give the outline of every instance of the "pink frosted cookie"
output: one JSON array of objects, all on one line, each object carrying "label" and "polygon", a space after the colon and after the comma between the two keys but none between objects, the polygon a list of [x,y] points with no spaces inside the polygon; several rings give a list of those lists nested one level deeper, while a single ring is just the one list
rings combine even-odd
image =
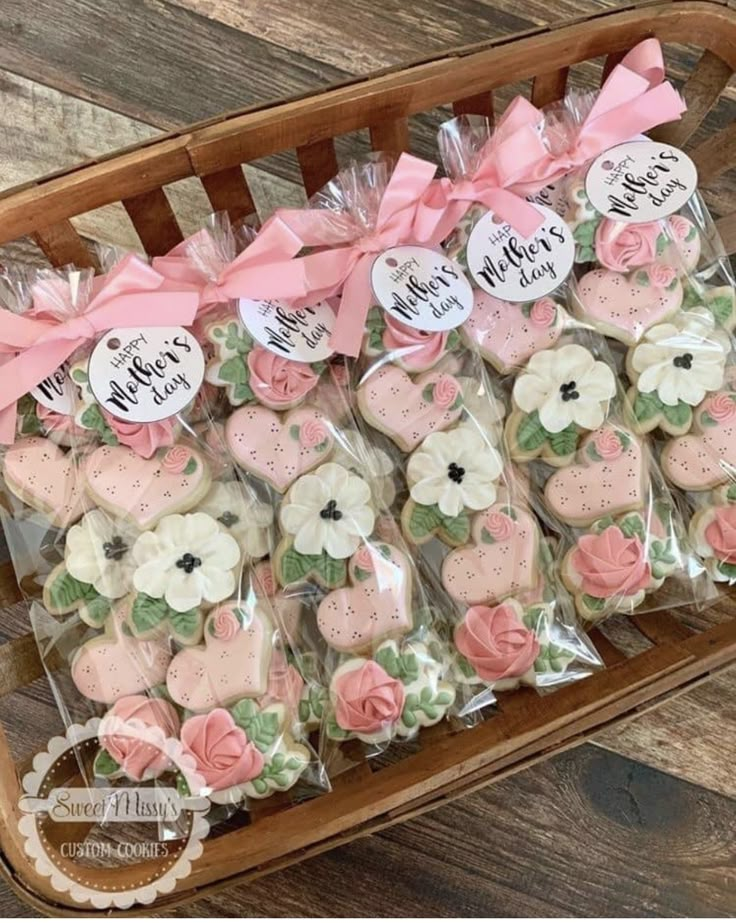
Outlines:
[{"label": "pink frosted cookie", "polygon": [[188,446],[182,444],[166,449],[161,449],[150,459],[143,458],[132,449],[121,446],[101,446],[85,458],[83,469],[87,492],[94,501],[113,515],[129,521],[139,529],[153,528],[164,516],[193,509],[209,490],[211,482],[209,469],[200,453]]},{"label": "pink frosted cookie", "polygon": [[673,436],[683,435],[690,430],[693,420],[693,408],[704,400],[707,392],[715,391],[724,385],[726,360],[730,350],[730,342],[726,333],[715,326],[713,315],[703,307],[683,312],[669,322],[655,326],[646,332],[641,342],[629,351],[627,358],[627,372],[632,384],[628,396],[632,409],[634,428],[641,433],[649,432],[658,427]]},{"label": "pink frosted cookie", "polygon": [[647,525],[647,514],[633,512],[617,517],[607,516],[593,524],[590,531],[580,536],[563,559],[560,572],[564,583],[574,595],[578,613],[587,621],[596,621],[615,612],[631,613],[643,602],[646,594],[659,588],[667,576],[678,568],[676,544],[668,526],[655,514]]},{"label": "pink frosted cookie", "polygon": [[255,592],[258,599],[263,600],[271,607],[276,616],[278,627],[286,633],[286,641],[291,642],[298,640],[300,633],[303,602],[300,594],[287,594],[279,589],[270,560],[266,560],[258,563],[253,570]]},{"label": "pink frosted cookie", "polygon": [[703,559],[708,573],[714,581],[732,583],[736,578],[736,502],[736,493],[732,485],[713,492],[712,502],[699,509],[692,517],[689,527],[689,536],[695,552]]},{"label": "pink frosted cookie", "polygon": [[374,428],[388,436],[405,452],[410,452],[430,433],[446,429],[461,417],[463,404],[461,385],[455,377],[449,373],[433,371],[423,373],[413,380],[399,367],[389,363],[368,374],[357,390],[357,403],[363,418]]},{"label": "pink frosted cookie", "polygon": [[83,481],[72,454],[66,453],[56,444],[45,438],[35,436],[19,440],[7,449],[3,461],[3,477],[8,490],[26,505],[42,513],[54,527],[66,528],[81,517],[89,505],[84,493]]},{"label": "pink frosted cookie", "polygon": [[576,313],[580,320],[589,323],[605,335],[629,345],[637,343],[649,328],[670,318],[680,310],[683,302],[683,287],[672,267],[652,264],[627,274],[606,269],[596,269],[584,275],[578,282],[574,302]]},{"label": "pink frosted cookie", "polygon": [[299,477],[327,460],[334,446],[334,438],[329,420],[319,411],[310,407],[299,408],[281,415],[267,408],[254,405],[241,408],[232,413],[226,422],[225,435],[228,446],[237,463],[245,470],[268,483],[279,493],[283,493]]},{"label": "pink frosted cookie", "polygon": [[525,370],[516,378],[512,393],[512,410],[506,422],[506,437],[512,459],[523,463],[539,456],[553,466],[565,466],[575,457],[580,433],[600,427],[607,416],[609,404],[616,393],[616,382],[611,368],[605,363],[596,359],[588,349],[576,343],[570,343],[552,350],[543,350],[530,357]]},{"label": "pink frosted cookie", "polygon": [[693,271],[698,264],[701,248],[700,235],[692,222],[680,215],[674,215],[664,221],[657,221],[642,223],[626,223],[606,218],[600,221],[595,232],[594,243],[595,257],[604,268],[619,272],[628,272],[654,263],[672,268],[678,275]]},{"label": "pink frosted cookie", "polygon": [[532,303],[512,303],[500,300],[477,288],[474,294],[474,308],[470,317],[464,324],[462,329],[466,339],[477,346],[484,358],[499,372],[506,373],[520,369],[535,352],[553,347],[561,335],[564,327],[564,312],[556,302],[548,297]]},{"label": "pink frosted cookie", "polygon": [[71,664],[71,676],[78,690],[88,699],[110,705],[122,697],[144,692],[164,682],[169,664],[173,656],[169,640],[163,636],[147,640],[140,640],[132,636],[127,626],[133,600],[130,596],[115,604],[105,626],[104,634],[87,641],[75,652]]},{"label": "pink frosted cookie", "polygon": [[410,632],[413,626],[412,603],[412,570],[410,562],[400,550],[387,544],[373,545],[363,544],[351,558],[348,565],[348,575],[351,586],[337,589],[326,595],[320,604],[317,615],[317,623],[321,633],[330,646],[339,651],[358,653],[369,651],[388,638],[398,638]]},{"label": "pink frosted cookie", "polygon": [[457,331],[424,331],[402,323],[380,308],[374,307],[370,311],[366,325],[366,334],[363,344],[363,354],[371,358],[383,356],[407,372],[416,373],[431,369],[448,353],[456,347],[459,337]]},{"label": "pink frosted cookie", "polygon": [[537,585],[539,577],[539,551],[540,535],[537,522],[527,509],[509,504],[497,504],[475,516],[471,528],[471,543],[451,551],[444,560],[441,575],[443,585],[452,598],[467,606],[490,604],[533,588]]},{"label": "pink frosted cookie", "polygon": [[244,610],[235,599],[221,604],[208,615],[204,629],[204,644],[179,651],[169,665],[166,680],[168,691],[174,702],[191,711],[204,712],[218,706],[227,706],[242,698],[262,696],[266,692],[268,685],[268,674],[272,651],[272,626],[264,612],[257,605],[250,611]]},{"label": "pink frosted cookie", "polygon": [[545,483],[544,496],[547,508],[560,520],[574,526],[587,526],[606,515],[615,515],[643,508],[647,500],[649,484],[646,455],[640,440],[633,434],[612,424],[607,424],[585,437],[579,452],[579,463],[570,465],[553,473]]},{"label": "pink frosted cookie", "polygon": [[703,491],[731,482],[736,464],[736,392],[721,390],[709,395],[694,411],[692,433],[668,441],[661,454],[662,470],[670,482],[681,489],[692,491]]}]

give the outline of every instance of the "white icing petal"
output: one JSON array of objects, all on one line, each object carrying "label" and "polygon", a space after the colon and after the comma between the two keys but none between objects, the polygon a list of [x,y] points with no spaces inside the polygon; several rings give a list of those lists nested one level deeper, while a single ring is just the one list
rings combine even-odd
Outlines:
[{"label": "white icing petal", "polygon": [[135,562],[132,551],[137,535],[128,525],[114,520],[102,510],[97,509],[89,512],[69,530],[66,537],[65,564],[68,572],[76,579],[92,585],[99,594],[111,599],[120,598],[130,591]]}]

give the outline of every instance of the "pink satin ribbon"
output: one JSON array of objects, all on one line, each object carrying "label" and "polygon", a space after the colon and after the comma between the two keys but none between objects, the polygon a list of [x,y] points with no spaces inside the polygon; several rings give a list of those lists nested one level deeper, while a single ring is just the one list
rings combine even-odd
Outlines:
[{"label": "pink satin ribbon", "polygon": [[568,150],[559,155],[553,155],[545,145],[537,127],[544,115],[529,104],[528,119],[495,147],[495,161],[500,181],[507,186],[523,178],[525,195],[538,190],[588,163],[605,151],[661,124],[678,119],[686,109],[685,103],[672,85],[663,81],[665,72],[660,43],[655,39],[647,39],[635,46],[613,70],[603,85],[589,113],[577,131]]},{"label": "pink satin ribbon", "polygon": [[191,326],[196,316],[199,298],[196,292],[167,279],[139,257],[131,254],[125,257],[93,287],[93,295],[83,312],[61,319],[50,313],[59,308],[62,287],[53,282],[36,284],[33,289],[34,314],[16,314],[8,310],[0,311],[0,352],[5,360],[0,366],[0,441],[8,445],[14,441],[16,422],[15,402],[54,372],[77,351],[108,330],[115,328],[181,326]]}]

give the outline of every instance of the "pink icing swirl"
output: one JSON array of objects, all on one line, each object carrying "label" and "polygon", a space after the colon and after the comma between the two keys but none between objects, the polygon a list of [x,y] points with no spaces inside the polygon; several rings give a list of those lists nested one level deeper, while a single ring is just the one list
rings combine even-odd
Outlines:
[{"label": "pink icing swirl", "polygon": [[206,785],[217,792],[250,781],[261,774],[264,764],[264,757],[248,738],[244,730],[236,725],[230,713],[222,708],[217,708],[207,714],[190,717],[181,726],[180,738],[184,752],[193,758],[196,770],[202,777]]},{"label": "pink icing swirl", "polygon": [[387,351],[400,350],[400,363],[407,368],[427,368],[435,364],[445,352],[448,334],[447,330],[438,332],[419,330],[404,324],[387,314],[385,316],[386,325],[383,335],[383,345]]},{"label": "pink icing swirl", "polygon": [[[175,709],[167,700],[143,695],[132,695],[120,698],[103,718],[99,728],[99,736],[101,745],[119,765],[128,777],[136,781],[159,777],[169,766],[169,759],[165,751],[151,743],[135,737],[136,728],[159,731],[162,744],[166,738],[176,737],[179,731],[179,718]],[[114,733],[108,733],[107,727],[113,728],[117,722],[110,722],[111,718],[120,720],[131,734]]]},{"label": "pink icing swirl", "polygon": [[151,458],[158,448],[173,445],[175,436],[176,418],[172,417],[156,422],[145,424],[132,423],[120,420],[103,409],[103,416],[107,424],[118,439],[119,443],[132,449],[135,453],[144,458]]},{"label": "pink icing swirl", "polygon": [[736,404],[731,395],[724,392],[719,392],[712,395],[706,402],[704,409],[714,420],[720,423],[728,422],[732,420],[736,417]]},{"label": "pink icing swirl", "polygon": [[306,396],[317,384],[319,377],[308,363],[293,361],[277,355],[264,347],[255,347],[248,355],[248,363],[250,374],[250,386],[256,397],[264,403],[276,407],[286,407],[296,403]]},{"label": "pink icing swirl", "polygon": [[551,326],[555,321],[557,310],[555,302],[549,298],[543,298],[533,304],[529,315],[531,323],[536,327],[547,328]]},{"label": "pink icing swirl", "polygon": [[42,404],[38,403],[36,407],[36,415],[46,433],[56,432],[57,433],[62,433],[72,436],[84,436],[87,432],[84,428],[77,426],[74,421],[74,417],[69,415],[63,414],[46,407]]},{"label": "pink icing swirl", "polygon": [[616,432],[609,428],[605,428],[598,431],[593,438],[593,444],[598,454],[602,459],[607,461],[617,459],[622,455],[623,447],[620,438]]},{"label": "pink icing swirl", "polygon": [[324,442],[328,437],[327,429],[321,421],[313,420],[315,421],[307,421],[299,428],[299,441],[302,447],[307,448],[314,448]]},{"label": "pink icing swirl", "polygon": [[240,620],[232,609],[228,607],[220,607],[212,617],[212,630],[214,637],[219,640],[228,642],[234,639],[240,630],[241,627]]},{"label": "pink icing swirl", "polygon": [[704,533],[706,540],[713,550],[714,554],[720,561],[731,564],[736,563],[736,505],[730,505],[725,507],[715,507],[714,512],[714,518],[707,526]]},{"label": "pink icing swirl", "polygon": [[368,734],[372,734],[390,728],[400,717],[404,707],[405,693],[401,682],[389,676],[381,666],[374,661],[366,661],[359,668],[344,673],[335,680],[333,687],[336,700],[335,707],[337,724],[344,730]]},{"label": "pink icing swirl", "polygon": [[276,582],[274,576],[272,567],[269,561],[263,561],[256,566],[254,575],[257,586],[257,593],[260,589],[259,595],[263,595],[267,598],[272,598],[277,591]]},{"label": "pink icing swirl", "polygon": [[651,577],[651,570],[643,544],[636,535],[628,539],[617,525],[611,525],[598,534],[583,535],[578,541],[577,546],[571,557],[572,566],[579,576],[583,593],[596,598],[615,598],[634,595],[649,585]]},{"label": "pink icing swirl", "polygon": [[605,267],[613,271],[624,272],[653,263],[656,256],[657,240],[661,232],[658,222],[651,222],[636,224],[625,224],[611,219],[603,218],[598,226],[595,236],[595,251],[598,261]]},{"label": "pink icing swirl", "polygon": [[449,375],[441,375],[437,380],[433,387],[432,398],[434,405],[442,409],[449,409],[456,401],[460,393],[460,387],[456,379]]},{"label": "pink icing swirl", "polygon": [[168,450],[161,461],[161,465],[164,470],[170,473],[177,474],[183,473],[192,458],[192,454],[190,450],[183,446],[174,446]]},{"label": "pink icing swirl", "polygon": [[510,539],[515,531],[515,527],[514,520],[506,514],[498,511],[489,511],[484,518],[483,523],[484,527],[495,541],[506,541]]},{"label": "pink icing swirl", "polygon": [[374,563],[373,554],[370,548],[366,545],[362,545],[354,556],[353,561],[354,565],[359,568],[370,573],[374,572]]},{"label": "pink icing swirl", "polygon": [[455,628],[454,637],[456,647],[482,679],[488,682],[494,682],[504,678],[521,676],[531,668],[540,651],[540,645],[533,631],[527,629],[519,619],[517,613],[511,606],[503,604],[495,607],[475,606],[468,610],[463,621]]},{"label": "pink icing swirl", "polygon": [[651,284],[655,287],[663,289],[668,287],[674,280],[677,274],[673,267],[655,263],[647,268],[647,270]]},{"label": "pink icing swirl", "polygon": [[683,241],[688,237],[694,225],[686,218],[680,215],[673,215],[668,220],[668,224],[677,240]]}]

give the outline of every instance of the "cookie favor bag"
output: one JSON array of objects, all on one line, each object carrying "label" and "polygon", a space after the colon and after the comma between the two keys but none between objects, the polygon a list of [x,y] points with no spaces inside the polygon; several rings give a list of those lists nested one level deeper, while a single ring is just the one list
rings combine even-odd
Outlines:
[{"label": "cookie favor bag", "polygon": [[[0,315],[0,326],[14,336],[18,355],[2,368],[15,371],[18,435],[3,456],[3,482],[13,510],[4,523],[16,568],[32,604],[32,622],[56,697],[69,724],[104,712],[93,774],[109,781],[172,778],[178,766],[181,789],[235,806],[298,786],[302,795],[324,789],[326,783],[298,711],[304,683],[287,646],[280,615],[254,569],[270,548],[273,510],[237,479],[225,453],[198,436],[195,427],[215,430],[201,392],[206,360],[191,327],[200,301],[197,293],[164,277],[136,257],[125,257],[108,274],[94,279],[89,272],[44,273],[29,286],[30,303],[24,315]],[[28,347],[18,337],[32,323],[35,345]],[[58,364],[39,380],[40,360]],[[30,374],[38,381],[29,395],[18,393],[31,385]],[[164,326],[149,326],[154,317]]]}]

